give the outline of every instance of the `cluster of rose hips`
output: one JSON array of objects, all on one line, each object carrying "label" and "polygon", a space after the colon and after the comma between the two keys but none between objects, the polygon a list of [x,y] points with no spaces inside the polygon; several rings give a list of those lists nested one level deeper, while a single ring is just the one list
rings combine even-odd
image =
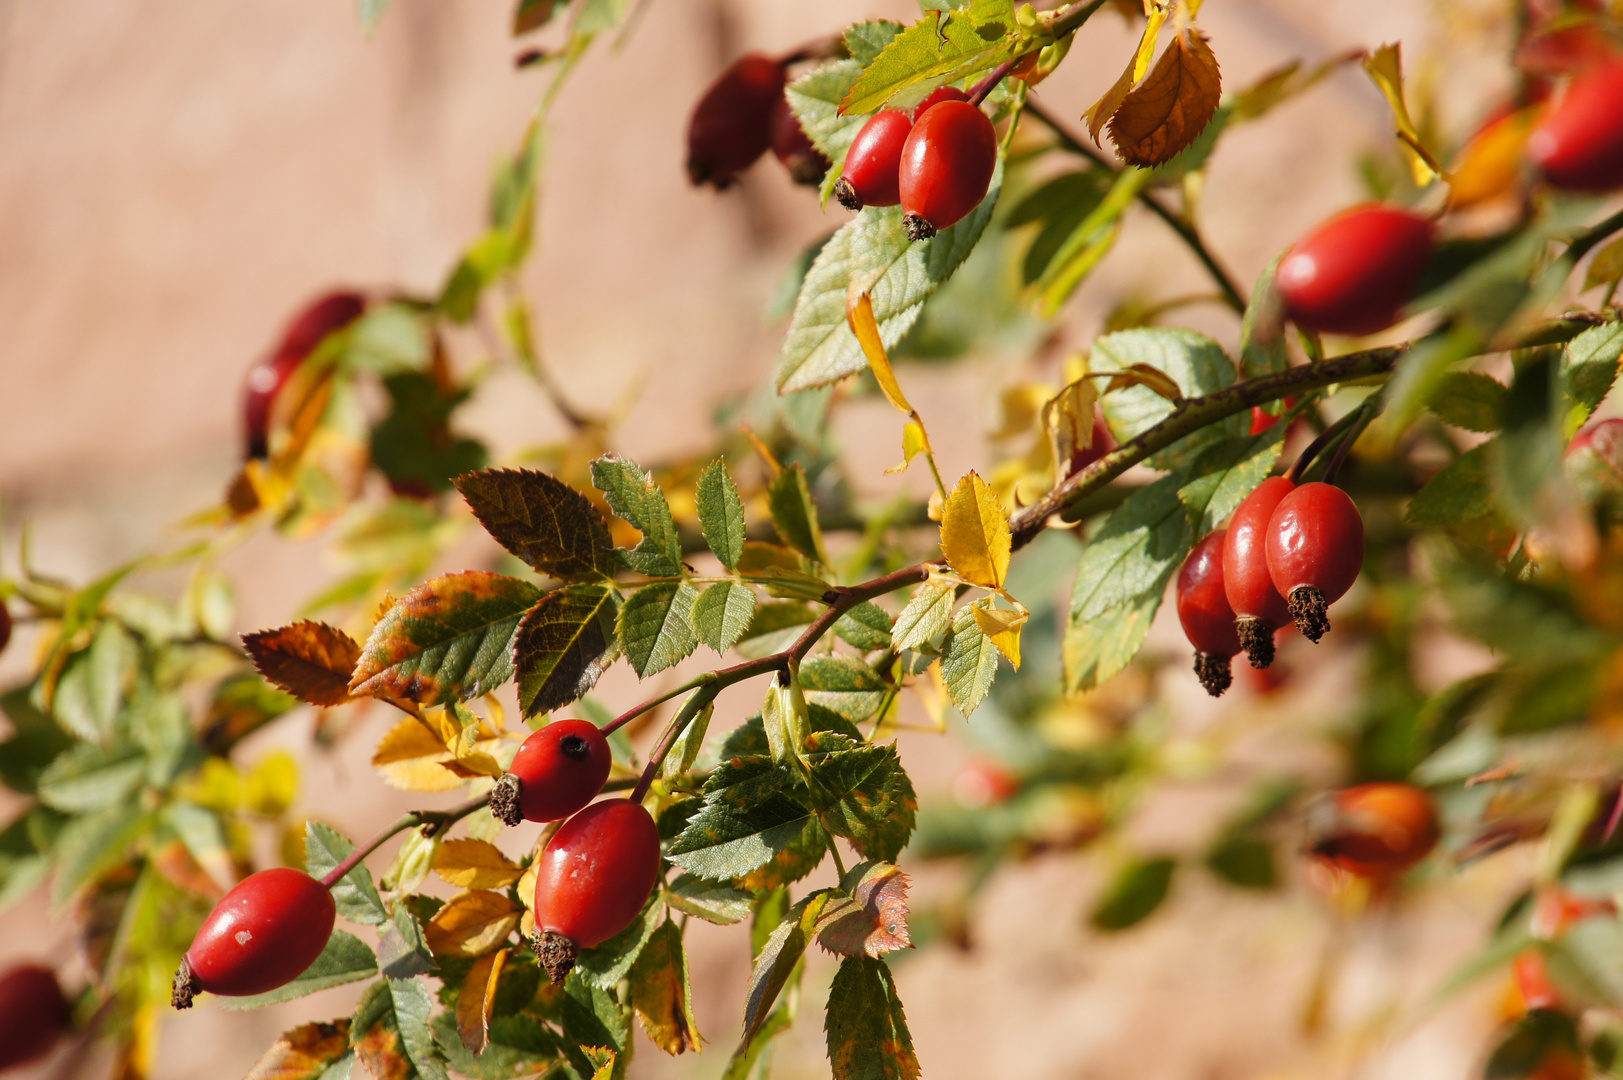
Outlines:
[{"label": "cluster of rose hips", "polygon": [[1364,557],[1363,521],[1355,504],[1341,489],[1323,481],[1298,485],[1285,475],[1265,480],[1235,511],[1227,528],[1213,531],[1197,543],[1182,567],[1177,581],[1176,606],[1185,634],[1196,649],[1195,670],[1203,686],[1215,697],[1232,685],[1230,658],[1243,650],[1254,668],[1265,669],[1274,661],[1274,633],[1292,621],[1304,636],[1316,644],[1329,629],[1328,605],[1343,596],[1357,578]]},{"label": "cluster of rose hips", "polygon": [[[632,924],[659,879],[660,845],[656,824],[641,804],[619,798],[589,805],[601,792],[611,769],[611,753],[602,732],[590,722],[571,719],[551,723],[523,743],[491,798],[491,811],[505,823],[566,821],[549,840],[540,858],[532,906],[536,929],[532,944],[553,981],[562,981],[580,950],[594,947]],[[273,868],[250,875],[229,892],[208,916],[176,971],[172,1004],[177,1008],[188,1008],[202,990],[226,997],[263,994],[293,981],[318,958],[331,935],[337,911],[330,889],[337,879],[318,880],[294,868]]]},{"label": "cluster of rose hips", "polygon": [[736,60],[707,90],[695,108],[689,122],[687,172],[694,185],[710,184],[720,190],[731,186],[743,172],[770,148],[796,182],[811,185],[820,184],[830,164],[807,136],[789,106],[785,94],[787,67],[803,57],[800,53],[776,60],[756,52]]}]

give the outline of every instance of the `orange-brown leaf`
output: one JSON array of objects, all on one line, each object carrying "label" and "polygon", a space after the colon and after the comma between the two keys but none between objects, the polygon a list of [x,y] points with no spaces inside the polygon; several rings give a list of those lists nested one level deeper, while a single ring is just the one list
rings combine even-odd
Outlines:
[{"label": "orange-brown leaf", "polygon": [[1192,27],[1175,36],[1148,77],[1128,94],[1110,120],[1109,132],[1120,156],[1129,164],[1142,167],[1155,167],[1168,161],[1196,139],[1215,115],[1221,93],[1220,67],[1203,34]]},{"label": "orange-brown leaf", "polygon": [[360,656],[360,646],[344,632],[327,624],[310,620],[302,620],[290,625],[243,635],[243,643],[255,666],[267,680],[309,704],[321,706],[336,706],[352,700],[348,688],[351,675]]},{"label": "orange-brown leaf", "polygon": [[875,863],[863,868],[854,868],[848,877],[855,877],[846,894],[828,902],[817,923],[817,940],[827,951],[846,956],[866,955],[877,958],[883,953],[912,947],[906,919],[909,912],[906,899],[910,879],[895,866],[888,863]]},{"label": "orange-brown leaf", "polygon": [[349,1019],[326,1023],[310,1023],[283,1033],[246,1076],[245,1080],[307,1080],[320,1075],[330,1065],[349,1052]]},{"label": "orange-brown leaf", "polygon": [[438,911],[425,929],[425,937],[430,950],[436,955],[477,957],[497,947],[518,925],[523,909],[504,896],[491,891],[475,890],[456,895]]},{"label": "orange-brown leaf", "polygon": [[374,1080],[405,1080],[416,1075],[406,1055],[398,1033],[380,1023],[367,1032],[361,1040],[355,1044],[356,1055]]},{"label": "orange-brown leaf", "polygon": [[459,1036],[465,1048],[475,1055],[482,1053],[488,1042],[488,1028],[494,1009],[498,984],[508,950],[501,949],[476,961],[465,979],[456,1008],[456,1023]]}]

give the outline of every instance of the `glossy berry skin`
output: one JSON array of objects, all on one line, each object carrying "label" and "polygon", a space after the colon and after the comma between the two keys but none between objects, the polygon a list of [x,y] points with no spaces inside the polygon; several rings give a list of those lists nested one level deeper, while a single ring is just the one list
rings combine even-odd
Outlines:
[{"label": "glossy berry skin", "polygon": [[193,988],[225,996],[244,996],[263,993],[287,984],[307,969],[325,947],[334,927],[335,903],[328,889],[306,873],[286,867],[265,870],[251,875],[229,892],[216,906],[199,931],[184,958],[192,973]]},{"label": "glossy berry skin", "polygon": [[1298,627],[1309,640],[1317,642],[1330,627],[1324,609],[1347,592],[1359,574],[1364,556],[1364,531],[1361,515],[1350,497],[1340,489],[1322,482],[1301,485],[1280,501],[1269,523],[1266,542],[1267,569],[1275,587],[1286,599]]},{"label": "glossy berry skin", "polygon": [[579,949],[592,948],[628,927],[641,910],[659,877],[660,847],[657,827],[647,811],[638,803],[618,798],[592,804],[568,820],[553,836],[538,862],[533,910],[540,956],[554,982],[562,981]]},{"label": "glossy berry skin", "polygon": [[914,109],[912,116],[915,122],[925,112],[934,106],[946,101],[953,101],[968,102],[968,94],[963,90],[950,86],[942,86],[933,91]]},{"label": "glossy berry skin", "polygon": [[564,719],[552,723],[528,737],[517,752],[509,772],[521,782],[522,818],[536,822],[550,822],[570,816],[583,808],[599,794],[610,772],[612,760],[609,744],[596,725],[582,719]]},{"label": "glossy berry skin", "polygon": [[1379,782],[1345,788],[1315,808],[1310,826],[1313,833],[1313,853],[1355,876],[1373,879],[1391,878],[1420,862],[1435,846],[1441,834],[1435,805],[1428,792],[1407,783]]},{"label": "glossy berry skin", "polygon": [[886,109],[874,114],[859,131],[848,150],[841,177],[834,187],[835,196],[845,208],[855,211],[865,206],[890,206],[900,203],[899,172],[903,147],[913,126],[912,121],[904,112]]},{"label": "glossy berry skin", "polygon": [[1411,296],[1433,244],[1434,228],[1430,220],[1403,210],[1377,204],[1366,204],[1349,209],[1321,224],[1296,243],[1277,268],[1276,284],[1291,318],[1302,330],[1352,335],[1371,334],[1394,324]]},{"label": "glossy berry skin", "polygon": [[1279,409],[1278,414],[1269,412],[1265,406],[1253,406],[1251,410],[1250,435],[1254,436],[1262,433],[1272,428],[1282,418],[1283,414],[1296,405],[1298,399],[1294,397],[1287,397],[1275,407]]},{"label": "glossy berry skin", "polygon": [[320,297],[305,308],[289,325],[273,354],[250,370],[246,382],[244,404],[245,453],[248,458],[264,458],[268,453],[268,435],[271,408],[278,393],[297,369],[326,337],[356,320],[365,312],[366,299],[355,292],[337,291]]},{"label": "glossy berry skin", "polygon": [[782,65],[765,55],[751,53],[734,62],[708,89],[697,105],[689,121],[687,171],[693,185],[711,184],[719,190],[727,188],[771,145],[773,111],[783,96],[785,81]]},{"label": "glossy berry skin", "polygon": [[54,973],[50,969],[35,965],[20,965],[0,976],[0,1071],[42,1059],[71,1028],[71,1011]]},{"label": "glossy berry skin", "polygon": [[1196,650],[1195,670],[1202,684],[1212,696],[1220,696],[1231,683],[1229,659],[1243,649],[1224,590],[1222,554],[1225,530],[1214,530],[1196,544],[1179,572],[1176,594],[1177,613],[1185,634]]},{"label": "glossy berry skin", "polygon": [[978,108],[965,101],[942,101],[920,115],[904,143],[898,176],[899,190],[910,240],[922,240],[957,223],[977,207],[986,194],[997,162],[997,138],[990,119]]},{"label": "glossy berry skin", "polygon": [[774,107],[771,128],[771,148],[775,156],[797,183],[814,186],[820,184],[830,164],[827,158],[814,146],[791,109],[786,97],[780,96]]},{"label": "glossy berry skin", "polygon": [[1251,664],[1256,668],[1267,668],[1274,656],[1274,630],[1292,622],[1286,599],[1275,589],[1267,564],[1266,549],[1268,525],[1278,504],[1295,488],[1287,477],[1275,477],[1266,480],[1245,499],[1234,513],[1227,528],[1222,550],[1223,584],[1225,595],[1235,615],[1237,628]]},{"label": "glossy berry skin", "polygon": [[4,602],[0,600],[0,652],[3,652],[9,643],[13,630],[13,620]]},{"label": "glossy berry skin", "polygon": [[1564,93],[1551,104],[1527,141],[1527,153],[1549,184],[1563,190],[1598,193],[1623,187],[1623,59],[1614,59],[1576,76]]}]

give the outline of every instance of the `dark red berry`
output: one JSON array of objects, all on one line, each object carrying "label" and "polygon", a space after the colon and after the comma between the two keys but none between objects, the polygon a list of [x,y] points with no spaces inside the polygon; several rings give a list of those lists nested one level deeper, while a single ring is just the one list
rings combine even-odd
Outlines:
[{"label": "dark red berry", "polygon": [[882,110],[871,117],[859,131],[848,150],[841,177],[835,184],[834,194],[844,208],[855,211],[867,206],[890,206],[900,203],[899,172],[903,147],[912,128],[912,120],[904,113],[894,110]]},{"label": "dark red berry", "polygon": [[4,651],[10,640],[13,632],[13,620],[4,602],[0,600],[0,652]]},{"label": "dark red berry", "polygon": [[1224,592],[1235,615],[1236,631],[1253,668],[1267,668],[1274,660],[1274,630],[1292,622],[1285,598],[1275,589],[1268,568],[1266,555],[1267,527],[1277,505],[1295,487],[1287,477],[1275,477],[1264,481],[1236,510],[1226,531],[1222,553]]},{"label": "dark red berry", "polygon": [[1117,448],[1117,444],[1103,416],[1096,411],[1094,421],[1091,441],[1088,447],[1072,450],[1068,476],[1077,473]]},{"label": "dark red berry", "polygon": [[660,862],[659,835],[653,819],[640,804],[618,799],[593,804],[566,821],[547,845],[538,863],[533,911],[536,929],[532,944],[553,982],[560,982],[573,965],[579,950],[596,946],[628,927],[642,909],[658,878]]},{"label": "dark red berry", "polygon": [[1428,218],[1376,203],[1351,208],[1319,225],[1295,244],[1277,269],[1276,282],[1290,317],[1299,327],[1311,331],[1355,335],[1371,334],[1394,324],[1411,296],[1433,243],[1434,228]]},{"label": "dark red berry", "polygon": [[1364,531],[1361,515],[1350,497],[1342,490],[1326,483],[1307,483],[1288,493],[1279,503],[1268,526],[1266,546],[1267,567],[1274,586],[1285,597],[1298,628],[1310,641],[1316,642],[1330,629],[1326,607],[1346,593],[1358,576],[1364,556]]},{"label": "dark red berry", "polygon": [[780,97],[774,107],[771,132],[771,149],[796,183],[814,186],[820,184],[830,164],[827,158],[815,147],[791,109],[786,97]]},{"label": "dark red berry", "polygon": [[1407,783],[1369,783],[1344,789],[1315,805],[1309,820],[1312,852],[1355,876],[1376,879],[1390,878],[1416,864],[1430,852],[1439,839],[1440,831],[1435,804],[1427,792]]},{"label": "dark red berry", "polygon": [[1219,696],[1232,684],[1230,658],[1243,649],[1235,627],[1234,614],[1224,592],[1222,552],[1225,530],[1214,530],[1196,544],[1180,570],[1176,595],[1177,614],[1186,636],[1196,650],[1194,667],[1201,684],[1211,696]]},{"label": "dark red berry", "polygon": [[965,101],[943,101],[919,116],[905,142],[898,175],[899,189],[909,239],[922,240],[957,223],[974,209],[986,195],[997,162],[997,138],[990,119],[981,110]]},{"label": "dark red berry", "polygon": [[1550,105],[1528,139],[1526,152],[1551,185],[1559,189],[1587,192],[1606,192],[1623,186],[1623,59],[1613,59],[1576,76],[1563,94]]},{"label": "dark red berry", "polygon": [[1286,397],[1283,402],[1275,406],[1280,412],[1269,412],[1266,406],[1253,406],[1251,412],[1251,420],[1250,435],[1254,436],[1262,433],[1272,428],[1279,420],[1283,414],[1296,405],[1297,401],[1296,397]]},{"label": "dark red berry", "polygon": [[356,320],[365,310],[365,298],[353,292],[339,291],[322,296],[303,309],[288,326],[281,341],[271,356],[251,369],[247,377],[244,402],[244,427],[247,458],[267,457],[270,411],[277,394],[296,370],[326,337]]},{"label": "dark red berry", "polygon": [[689,122],[687,172],[694,185],[710,183],[720,190],[728,187],[771,145],[773,110],[783,97],[785,79],[782,65],[767,56],[752,53],[739,58],[711,85],[696,106]]},{"label": "dark red berry", "polygon": [[931,92],[914,110],[912,116],[915,121],[925,112],[934,106],[946,101],[953,101],[968,102],[968,94],[963,90],[950,86],[942,86]]},{"label": "dark red berry", "polygon": [[205,991],[224,996],[245,996],[263,993],[287,984],[301,974],[321,953],[331,935],[335,919],[335,903],[327,887],[309,875],[291,868],[275,868],[252,874],[229,892],[216,906],[198,932],[175,977],[173,1003],[176,1008],[189,1008],[195,993]]},{"label": "dark red berry", "polygon": [[0,976],[0,1071],[33,1062],[45,1056],[71,1028],[71,1009],[52,970],[38,965],[19,965]]},{"label": "dark red berry", "polygon": [[609,744],[596,725],[581,719],[563,719],[550,724],[528,737],[518,750],[507,774],[502,777],[491,797],[491,809],[497,818],[510,826],[524,821],[549,822],[570,816],[589,804],[600,792],[610,772],[613,759]]}]

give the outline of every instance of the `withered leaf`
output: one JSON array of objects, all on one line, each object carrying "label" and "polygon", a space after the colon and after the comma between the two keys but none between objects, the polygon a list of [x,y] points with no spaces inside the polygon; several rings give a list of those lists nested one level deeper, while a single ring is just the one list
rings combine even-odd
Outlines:
[{"label": "withered leaf", "polygon": [[524,871],[510,860],[494,845],[486,841],[465,838],[443,841],[436,855],[433,869],[445,882],[464,889],[491,889],[500,888],[517,881]]},{"label": "withered leaf", "polygon": [[491,891],[477,890],[459,894],[446,903],[434,916],[424,931],[430,949],[438,956],[478,957],[499,945],[518,925],[523,909],[504,896]]},{"label": "withered leaf", "polygon": [[322,1075],[326,1068],[350,1053],[349,1031],[350,1020],[342,1019],[334,1022],[305,1024],[282,1034],[254,1066],[244,1080],[311,1080]]},{"label": "withered leaf", "polygon": [[544,595],[524,616],[515,635],[513,649],[520,705],[526,715],[553,711],[578,699],[590,690],[613,659],[612,647],[615,643],[615,594],[607,587],[595,585],[569,585]]},{"label": "withered leaf", "polygon": [[699,1052],[701,1041],[692,1012],[691,991],[681,931],[675,922],[667,920],[654,933],[639,955],[630,972],[630,1002],[651,1041],[672,1056],[690,1050]]},{"label": "withered leaf", "polygon": [[816,924],[817,941],[827,950],[840,955],[877,957],[886,952],[912,947],[906,917],[909,911],[906,900],[910,880],[893,863],[873,862],[853,866],[842,883],[842,894],[830,898]]},{"label": "withered leaf", "polygon": [[498,542],[529,565],[558,579],[598,578],[612,568],[610,533],[603,515],[583,494],[544,472],[514,469],[488,469],[456,477],[453,482],[481,524]]},{"label": "withered leaf", "polygon": [[1164,164],[1189,145],[1201,134],[1216,112],[1221,93],[1221,80],[1218,62],[1203,34],[1192,26],[1175,36],[1147,78],[1129,93],[1111,118],[1108,130],[1120,156],[1129,164],[1147,168]]},{"label": "withered leaf", "polygon": [[462,1043],[472,1054],[481,1054],[488,1043],[490,1021],[495,1008],[497,988],[508,950],[501,949],[476,961],[465,979],[456,1008],[456,1027]]},{"label": "withered leaf", "polygon": [[398,1031],[380,1023],[371,1028],[355,1045],[356,1054],[370,1076],[376,1080],[406,1080],[416,1075],[406,1055]]},{"label": "withered leaf", "polygon": [[309,704],[320,706],[336,706],[351,700],[348,683],[361,654],[360,645],[342,631],[322,622],[303,620],[289,625],[242,635],[243,644],[255,666],[268,681]]}]

